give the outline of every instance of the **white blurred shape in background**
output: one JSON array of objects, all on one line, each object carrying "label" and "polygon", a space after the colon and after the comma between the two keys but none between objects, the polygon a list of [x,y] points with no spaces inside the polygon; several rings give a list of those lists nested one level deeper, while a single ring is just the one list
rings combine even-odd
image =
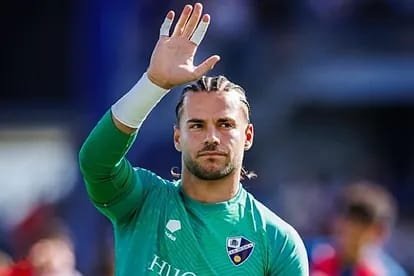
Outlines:
[{"label": "white blurred shape in background", "polygon": [[0,226],[7,228],[13,227],[21,221],[30,211],[34,207],[41,203],[51,203],[55,202],[68,194],[74,186],[77,176],[77,165],[75,152],[71,142],[69,133],[61,128],[52,126],[46,126],[32,127],[9,128],[5,127],[0,128]]}]

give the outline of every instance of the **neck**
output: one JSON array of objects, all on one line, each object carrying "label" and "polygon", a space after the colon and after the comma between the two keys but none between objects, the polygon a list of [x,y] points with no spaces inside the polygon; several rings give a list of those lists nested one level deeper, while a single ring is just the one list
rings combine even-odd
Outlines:
[{"label": "neck", "polygon": [[237,193],[239,188],[240,178],[240,170],[236,170],[229,175],[221,179],[217,180],[204,180],[197,177],[192,174],[186,169],[184,168],[182,172],[182,185],[183,189],[187,196],[191,198],[200,202],[207,203],[215,203],[220,202],[227,201],[234,197]]},{"label": "neck", "polygon": [[361,250],[358,246],[358,248],[349,249],[346,251],[342,253],[341,259],[342,265],[347,266],[353,266],[358,263],[359,258],[360,260],[361,254]]}]

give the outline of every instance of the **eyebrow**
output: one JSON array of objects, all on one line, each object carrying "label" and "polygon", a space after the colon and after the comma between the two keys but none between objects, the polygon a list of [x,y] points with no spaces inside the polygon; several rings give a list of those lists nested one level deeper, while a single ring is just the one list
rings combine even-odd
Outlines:
[{"label": "eyebrow", "polygon": [[188,119],[186,122],[187,124],[192,123],[204,123],[204,120],[195,118],[191,119]]},{"label": "eyebrow", "polygon": [[221,122],[230,122],[228,121],[232,122],[236,122],[236,120],[228,117],[224,117],[226,118],[221,118],[216,121],[220,123]]},{"label": "eyebrow", "polygon": [[[227,122],[236,123],[236,120],[228,117],[224,117],[226,118],[221,118],[216,121],[219,123]],[[205,121],[205,120],[194,118],[193,119],[189,119],[185,122],[188,124],[195,123],[204,123]]]}]

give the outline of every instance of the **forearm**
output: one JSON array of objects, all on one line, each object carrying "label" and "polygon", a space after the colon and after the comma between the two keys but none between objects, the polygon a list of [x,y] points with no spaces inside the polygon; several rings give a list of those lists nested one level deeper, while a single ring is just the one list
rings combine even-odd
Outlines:
[{"label": "forearm", "polygon": [[137,130],[154,107],[169,90],[160,87],[155,84],[147,77],[147,73],[144,73],[140,80],[133,86],[131,90],[127,93],[112,106],[112,115],[115,126],[124,133],[129,134]]}]

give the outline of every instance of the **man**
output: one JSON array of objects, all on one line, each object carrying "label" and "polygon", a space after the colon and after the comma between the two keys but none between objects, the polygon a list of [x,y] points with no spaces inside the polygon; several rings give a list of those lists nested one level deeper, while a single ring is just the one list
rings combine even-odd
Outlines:
[{"label": "man", "polygon": [[[168,12],[160,31],[160,38],[153,52],[148,70],[133,88],[111,108],[94,129],[82,147],[80,154],[80,165],[90,198],[98,209],[113,222],[115,237],[115,265],[116,275],[269,275],[308,275],[307,256],[301,239],[294,229],[266,208],[244,189],[240,183],[244,151],[251,147],[253,140],[253,126],[249,121],[249,107],[243,89],[222,77],[209,78],[202,76],[219,61],[219,56],[212,56],[198,66],[193,65],[194,54],[207,29],[210,19],[209,14],[202,15],[202,4],[185,6],[170,37],[169,31],[174,17],[174,11]],[[176,109],[177,121],[174,131],[174,147],[182,153],[181,180],[174,182],[166,180],[145,169],[132,167],[124,157],[135,138],[137,131],[152,108],[170,88],[199,79],[196,83],[186,88]]]},{"label": "man", "polygon": [[383,247],[387,237],[389,234],[396,215],[396,208],[394,200],[391,195],[382,187],[369,182],[356,182],[346,187],[335,202],[337,206],[334,229],[334,233],[332,241],[326,240],[317,242],[311,250],[311,275],[326,276],[354,275],[355,276],[406,276],[405,272],[389,255],[385,253]]}]

